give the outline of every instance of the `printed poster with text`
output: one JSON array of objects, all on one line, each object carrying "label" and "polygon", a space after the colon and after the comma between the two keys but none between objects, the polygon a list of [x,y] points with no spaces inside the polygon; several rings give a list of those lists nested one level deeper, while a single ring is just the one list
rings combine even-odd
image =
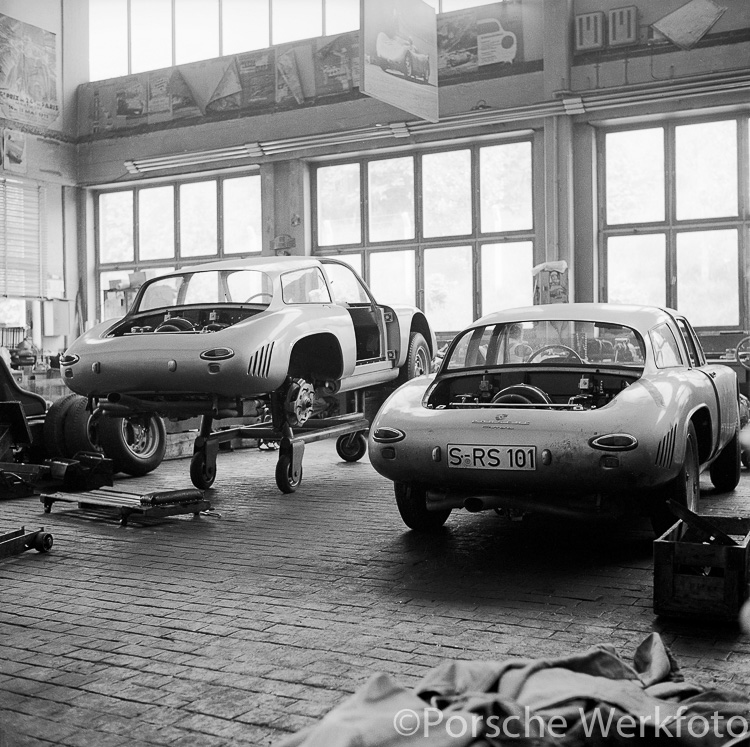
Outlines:
[{"label": "printed poster with text", "polygon": [[59,107],[57,96],[56,51],[55,35],[38,27],[27,24],[0,13],[0,117],[21,122],[43,126],[47,126],[58,119]]},{"label": "printed poster with text", "polygon": [[361,43],[362,77],[361,91],[366,94],[428,121],[438,122],[439,117],[436,15],[434,9],[421,0],[361,0],[362,26]]}]

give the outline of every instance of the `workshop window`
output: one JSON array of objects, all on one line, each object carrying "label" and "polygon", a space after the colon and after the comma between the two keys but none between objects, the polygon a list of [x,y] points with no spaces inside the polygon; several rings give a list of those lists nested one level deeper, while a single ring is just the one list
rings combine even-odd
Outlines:
[{"label": "workshop window", "polygon": [[740,279],[747,273],[748,233],[750,223],[739,206],[750,204],[750,190],[745,176],[748,164],[739,154],[748,152],[748,117],[732,117],[723,119],[670,122],[659,126],[605,131],[600,136],[602,203],[600,274],[603,300],[610,302],[665,305],[679,310],[699,329],[708,352],[724,352],[728,338],[719,338],[720,334],[738,333],[749,324],[747,289]]},{"label": "workshop window", "polygon": [[480,276],[481,280],[481,304],[480,315],[509,308],[531,305],[533,298],[533,241],[511,242],[499,244],[484,244],[481,248]]},{"label": "workshop window", "polygon": [[319,198],[317,204],[318,244],[324,246],[361,243],[361,216],[359,208],[361,200],[360,177],[360,164],[354,163],[337,166],[319,168],[317,174],[317,185]]},{"label": "workshop window", "polygon": [[353,261],[379,302],[412,304],[424,309],[442,342],[481,315],[500,309],[532,304],[535,231],[532,182],[533,138],[527,137],[507,141],[466,145],[443,150],[431,149],[407,155],[362,158],[340,163],[323,162],[312,170],[314,219],[313,253]]},{"label": "workshop window", "polygon": [[35,184],[9,179],[0,179],[0,242],[3,248],[2,260],[0,264],[0,296],[19,299],[47,297],[46,254],[46,234],[42,220],[45,204],[45,191]]},{"label": "workshop window", "polygon": [[[170,259],[174,257],[175,252],[174,247],[175,238],[174,227],[174,188],[169,186],[142,189],[138,191],[138,199],[139,213],[138,217],[139,259],[144,260]],[[101,262],[105,261],[102,253]]]},{"label": "workshop window", "polygon": [[394,241],[414,238],[414,164],[412,156],[371,162],[368,166],[368,202],[369,240],[373,242]]},{"label": "workshop window", "polygon": [[[358,30],[360,26],[360,0],[90,0],[89,5],[89,77],[95,81],[265,48],[274,45],[321,36],[328,36]],[[428,4],[440,13],[490,4],[498,0],[429,0]]]},{"label": "workshop window", "polygon": [[96,261],[100,292],[100,303],[104,305],[109,291],[125,290],[114,305],[109,303],[109,311],[127,304],[143,280],[185,265],[227,257],[249,256],[260,253],[262,246],[262,228],[260,174],[253,173],[219,178],[140,186],[121,190],[100,192],[96,197]]},{"label": "workshop window", "polygon": [[401,250],[403,251],[373,252],[370,256],[370,277],[368,285],[378,303],[415,305],[416,301],[415,268],[416,251],[412,250]]},{"label": "workshop window", "polygon": [[204,255],[216,255],[218,250],[217,239],[217,182],[212,180],[179,185],[180,215],[180,237],[179,244],[181,257],[194,257]]}]

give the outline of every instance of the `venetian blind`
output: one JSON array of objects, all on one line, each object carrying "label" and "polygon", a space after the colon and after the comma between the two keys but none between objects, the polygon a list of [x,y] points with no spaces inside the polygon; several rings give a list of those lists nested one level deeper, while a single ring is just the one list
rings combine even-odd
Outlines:
[{"label": "venetian blind", "polygon": [[44,205],[44,189],[34,184],[10,179],[0,179],[0,296],[19,298],[40,298],[46,295],[44,286],[46,253],[42,217]]}]

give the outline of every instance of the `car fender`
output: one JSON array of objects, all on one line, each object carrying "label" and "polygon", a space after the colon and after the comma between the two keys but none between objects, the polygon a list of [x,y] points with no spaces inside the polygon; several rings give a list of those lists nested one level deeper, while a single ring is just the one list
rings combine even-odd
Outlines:
[{"label": "car fender", "polygon": [[342,369],[341,378],[345,378],[353,373],[356,361],[356,343],[353,325],[347,310],[334,304],[311,305],[301,306],[289,306],[269,314],[259,315],[239,324],[233,328],[252,327],[252,332],[248,331],[248,340],[250,333],[257,344],[247,346],[245,353],[248,363],[257,350],[273,341],[273,348],[268,378],[279,385],[286,377],[289,370],[292,351],[295,345],[312,336],[321,334],[321,321],[325,322],[325,329],[337,339],[342,357]]},{"label": "car fender", "polygon": [[406,362],[411,332],[415,328],[424,335],[430,350],[431,355],[434,356],[437,348],[436,337],[433,329],[422,312],[416,307],[405,305],[384,306],[384,311],[393,315],[398,327],[398,335],[392,334],[389,324],[388,341],[388,349],[396,349],[396,367],[400,369]]}]

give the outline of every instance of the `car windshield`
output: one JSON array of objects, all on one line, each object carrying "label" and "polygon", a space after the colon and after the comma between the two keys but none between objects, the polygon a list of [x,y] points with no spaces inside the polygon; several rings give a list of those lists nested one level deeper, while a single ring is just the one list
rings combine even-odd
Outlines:
[{"label": "car windshield", "polygon": [[207,270],[167,276],[153,279],[144,285],[136,306],[133,310],[136,313],[166,307],[189,305],[249,304],[264,306],[269,306],[273,296],[273,287],[271,279],[265,273],[255,270]]},{"label": "car windshield", "polygon": [[643,367],[645,350],[641,336],[631,328],[616,324],[586,321],[562,320],[545,320],[494,324],[471,329],[459,336],[451,347],[444,365],[449,370],[477,367],[529,364],[533,365],[606,364]]}]

